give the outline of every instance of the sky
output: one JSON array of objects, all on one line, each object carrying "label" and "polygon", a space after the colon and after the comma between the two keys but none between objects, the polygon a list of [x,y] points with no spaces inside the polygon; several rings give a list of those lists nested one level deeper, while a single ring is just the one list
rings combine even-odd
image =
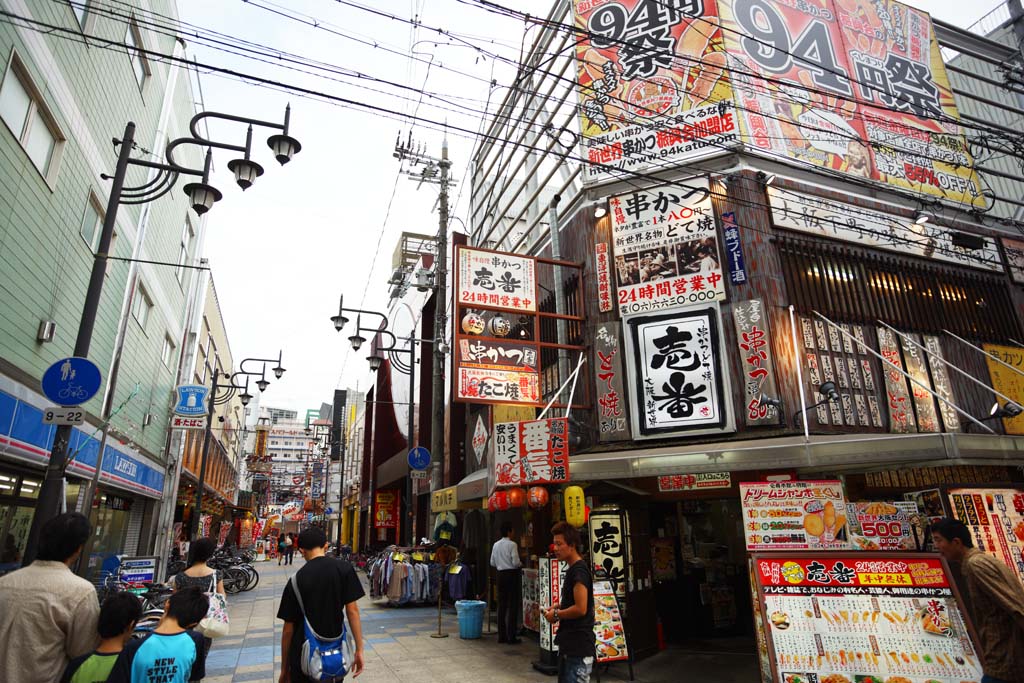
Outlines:
[{"label": "sky", "polygon": [[[200,74],[202,108],[280,123],[287,103],[291,105],[291,134],[301,142],[303,150],[282,168],[262,141],[254,143],[254,157],[267,171],[243,194],[225,166],[231,155],[214,155],[218,169],[212,181],[225,195],[209,214],[205,246],[236,364],[247,357],[274,358],[281,349],[286,375],[270,385],[260,404],[303,411],[332,400],[334,388],[368,388],[373,380],[364,354],[352,352],[346,339],[351,328],[338,335],[330,321],[343,293],[346,306],[386,312],[392,255],[401,231],[435,234],[438,227],[437,186],[422,186],[400,173],[412,169],[392,156],[397,135],[424,144],[426,154],[439,156],[442,139],[447,137],[454,181],[450,196],[455,216],[467,220],[472,135],[440,127],[447,121],[454,129],[477,130],[485,109],[493,110],[505,95],[515,73],[509,63],[488,53],[516,62],[524,41],[524,22],[488,12],[475,3],[458,0],[179,0],[179,15],[185,23],[252,42],[249,59],[185,36],[188,54],[198,61],[380,108],[376,111],[211,73]],[[969,3],[952,0],[912,0],[911,4],[948,23],[967,27],[998,3]],[[502,0],[501,4],[546,17],[552,0]],[[237,140],[246,133],[236,125],[218,124],[210,128],[215,140]],[[297,57],[318,62],[319,71],[298,63]],[[261,141],[274,131],[256,129],[253,140]],[[538,31],[534,28],[525,39],[527,49]],[[414,124],[405,115],[422,119]]]}]

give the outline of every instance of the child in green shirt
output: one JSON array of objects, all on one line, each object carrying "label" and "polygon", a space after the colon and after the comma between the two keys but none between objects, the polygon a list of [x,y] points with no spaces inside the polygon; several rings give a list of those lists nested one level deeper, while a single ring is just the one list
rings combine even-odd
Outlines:
[{"label": "child in green shirt", "polygon": [[119,592],[107,598],[102,605],[98,622],[98,629],[101,640],[99,645],[95,651],[72,660],[65,671],[60,683],[103,683],[107,680],[118,657],[127,642],[131,637],[133,629],[142,612],[141,602],[134,594],[126,592]]}]

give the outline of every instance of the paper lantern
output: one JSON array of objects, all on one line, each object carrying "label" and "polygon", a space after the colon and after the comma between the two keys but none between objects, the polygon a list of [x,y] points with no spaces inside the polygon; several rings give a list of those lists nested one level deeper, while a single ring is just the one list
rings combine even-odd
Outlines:
[{"label": "paper lantern", "polygon": [[499,314],[495,314],[488,323],[488,327],[492,336],[502,338],[507,336],[511,332],[512,326],[511,322],[506,318]]},{"label": "paper lantern", "polygon": [[482,316],[474,312],[470,311],[462,318],[462,327],[465,333],[476,335],[481,334],[485,328],[485,322]]},{"label": "paper lantern", "polygon": [[488,498],[488,508],[489,512],[496,512],[498,508],[497,507],[497,502],[494,494],[491,494]]},{"label": "paper lantern", "polygon": [[509,499],[506,491],[496,491],[493,495],[495,502],[495,506],[496,510],[500,511],[509,510]]},{"label": "paper lantern", "polygon": [[546,489],[542,487],[531,487],[528,492],[528,503],[531,508],[536,509],[540,509],[547,505],[548,501],[548,493]]},{"label": "paper lantern", "polygon": [[524,506],[526,501],[526,491],[522,488],[512,488],[507,491],[507,497],[510,508],[520,508]]},{"label": "paper lantern", "polygon": [[564,496],[566,520],[568,523],[577,528],[583,526],[586,522],[585,503],[583,489],[578,486],[570,486],[565,489]]}]

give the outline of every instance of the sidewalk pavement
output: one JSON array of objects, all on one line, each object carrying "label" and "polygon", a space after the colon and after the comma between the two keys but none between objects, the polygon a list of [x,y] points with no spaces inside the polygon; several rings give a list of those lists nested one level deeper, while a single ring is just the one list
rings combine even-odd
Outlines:
[{"label": "sidewalk pavement", "polygon": [[[450,634],[448,638],[430,638],[438,631],[437,606],[392,608],[367,596],[359,601],[365,646],[365,672],[356,679],[347,678],[347,683],[424,683],[458,681],[485,681],[489,683],[555,683],[556,679],[540,674],[531,667],[540,652],[536,640],[524,637],[519,645],[497,644],[496,633],[477,640],[460,640],[456,615],[449,606],[442,611],[442,632]],[[276,683],[280,674],[281,620],[275,619],[281,595],[289,577],[305,563],[297,553],[294,566],[285,567],[269,561],[255,565],[261,577],[255,590],[227,597],[232,628],[229,637],[215,640],[206,662],[207,683],[261,682]],[[719,644],[707,643],[703,650],[670,649],[635,665],[635,683],[676,683],[684,670],[687,679],[715,683],[752,683],[760,679],[753,651],[724,651]],[[628,681],[628,667],[620,662],[601,674],[601,681]]]}]

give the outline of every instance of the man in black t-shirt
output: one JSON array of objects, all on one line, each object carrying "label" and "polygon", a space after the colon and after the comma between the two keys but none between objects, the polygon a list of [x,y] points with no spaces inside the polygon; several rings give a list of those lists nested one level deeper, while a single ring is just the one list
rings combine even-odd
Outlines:
[{"label": "man in black t-shirt", "polygon": [[[357,602],[365,593],[352,565],[348,561],[325,557],[328,542],[322,529],[315,527],[303,531],[298,538],[298,548],[307,563],[296,573],[296,579],[308,620],[313,630],[324,638],[336,637],[341,633],[345,616],[348,620],[349,636],[355,644],[354,660],[346,663],[348,672],[357,677],[362,672],[364,664],[360,616]],[[281,655],[282,667],[279,683],[304,683],[311,680],[301,672],[301,652],[305,637],[302,611],[290,581],[285,588],[277,616],[284,621]]]},{"label": "man in black t-shirt", "polygon": [[588,683],[595,658],[594,603],[592,580],[590,569],[579,553],[580,535],[577,529],[565,522],[557,522],[552,529],[554,550],[558,559],[568,565],[561,593],[560,605],[545,609],[543,613],[548,622],[560,624],[554,640],[559,648],[559,683]]}]

